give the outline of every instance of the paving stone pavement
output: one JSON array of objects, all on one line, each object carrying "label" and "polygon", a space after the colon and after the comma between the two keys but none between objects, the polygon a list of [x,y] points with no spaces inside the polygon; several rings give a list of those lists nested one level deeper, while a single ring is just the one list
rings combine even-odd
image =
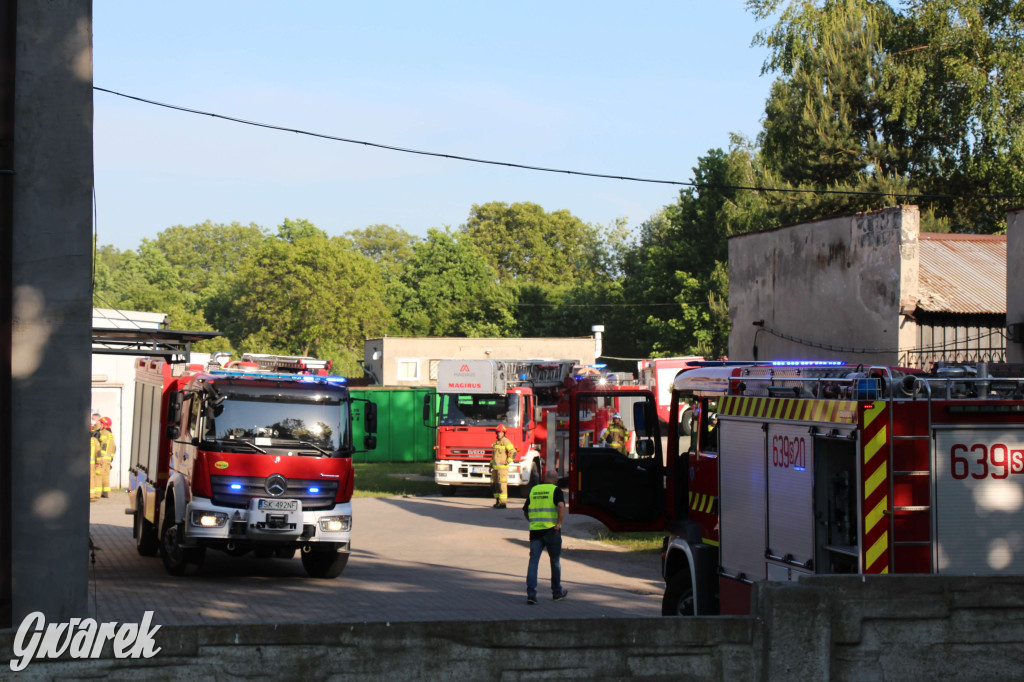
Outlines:
[{"label": "paving stone pavement", "polygon": [[112,497],[90,505],[90,536],[97,548],[90,572],[89,597],[90,615],[102,621],[139,622],[146,610],[153,610],[155,624],[285,623],[290,622],[360,622],[659,617],[663,586],[657,554],[629,552],[591,539],[602,525],[586,517],[567,515],[563,534],[562,583],[570,591],[565,601],[551,601],[547,556],[541,559],[538,605],[526,605],[525,580],[528,558],[528,530],[519,499],[510,499],[508,510],[492,510],[493,498],[469,495],[353,499],[353,552],[347,567],[339,579],[319,580],[307,577],[299,559],[235,558],[210,550],[201,575],[183,578],[167,575],[159,557],[140,557],[135,550],[127,494],[115,492]]}]

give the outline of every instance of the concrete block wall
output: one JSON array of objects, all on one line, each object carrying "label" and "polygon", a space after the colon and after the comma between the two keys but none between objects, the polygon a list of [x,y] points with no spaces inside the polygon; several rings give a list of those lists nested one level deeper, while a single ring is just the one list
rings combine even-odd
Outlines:
[{"label": "concrete block wall", "polygon": [[732,360],[799,359],[843,359],[855,349],[879,351],[856,353],[857,363],[896,365],[901,340],[914,339],[909,327],[901,330],[900,301],[917,297],[919,264],[918,253],[919,217],[917,206],[901,206],[862,214],[834,217],[760,232],[737,235],[729,238],[729,313],[732,324],[728,355]]},{"label": "concrete block wall", "polygon": [[[316,623],[281,625],[163,626],[153,638],[161,650],[153,659],[115,660],[109,643],[98,660],[36,661],[13,678],[21,680],[103,677],[110,679],[268,679],[507,680],[798,680],[989,680],[1020,679],[1024,670],[1024,577],[862,576],[812,576],[795,583],[760,583],[754,586],[751,617],[651,618],[635,619],[369,623]],[[0,631],[2,665],[12,656],[15,630]]]},{"label": "concrete block wall", "polygon": [[[1008,212],[1007,217],[1007,277],[1006,288],[1007,292],[1006,319],[1008,325],[1017,323],[1024,324],[1024,208]],[[1024,341],[1007,341],[1007,361],[1011,363],[1024,363]]]}]

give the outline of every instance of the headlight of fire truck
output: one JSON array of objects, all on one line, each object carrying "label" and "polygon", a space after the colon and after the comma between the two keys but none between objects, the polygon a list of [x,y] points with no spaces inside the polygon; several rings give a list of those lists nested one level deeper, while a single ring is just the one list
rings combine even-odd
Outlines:
[{"label": "headlight of fire truck", "polygon": [[323,517],[319,519],[319,527],[322,532],[338,532],[349,531],[351,528],[351,517],[346,515],[339,516]]},{"label": "headlight of fire truck", "polygon": [[194,510],[191,514],[191,523],[193,526],[210,528],[215,527],[222,527],[228,522],[228,515],[224,513],[218,512],[199,510]]},{"label": "headlight of fire truck", "polygon": [[449,463],[436,463],[435,466],[436,471],[451,471],[453,466]]}]

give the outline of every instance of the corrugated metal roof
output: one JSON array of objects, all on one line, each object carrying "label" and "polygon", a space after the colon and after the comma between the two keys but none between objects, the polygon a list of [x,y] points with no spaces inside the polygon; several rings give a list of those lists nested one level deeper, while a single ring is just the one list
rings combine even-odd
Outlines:
[{"label": "corrugated metal roof", "polygon": [[919,276],[920,298],[917,306],[920,311],[939,313],[978,314],[1006,314],[1006,237],[999,235],[974,235],[927,233],[919,234]]}]

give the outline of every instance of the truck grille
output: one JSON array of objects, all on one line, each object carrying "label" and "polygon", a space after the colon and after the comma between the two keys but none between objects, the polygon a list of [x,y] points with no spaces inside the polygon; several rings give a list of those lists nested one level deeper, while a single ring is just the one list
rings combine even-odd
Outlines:
[{"label": "truck grille", "polygon": [[[213,475],[211,479],[212,501],[215,505],[242,509],[247,508],[251,498],[269,498],[265,488],[266,477],[251,477],[219,476]],[[325,510],[333,507],[339,483],[332,480],[287,479],[287,487],[281,498],[301,500],[303,510]],[[232,485],[241,487],[232,490]],[[316,488],[316,493],[310,490]]]}]

